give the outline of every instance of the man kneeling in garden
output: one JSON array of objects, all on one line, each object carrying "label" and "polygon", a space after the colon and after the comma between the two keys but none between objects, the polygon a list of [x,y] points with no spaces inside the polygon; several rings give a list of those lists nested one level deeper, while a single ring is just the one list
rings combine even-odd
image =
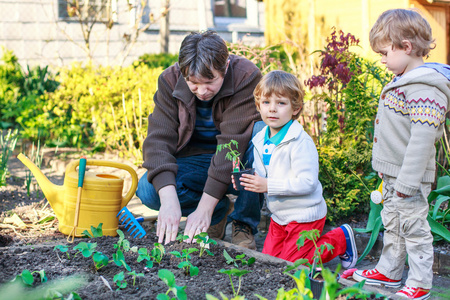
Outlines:
[{"label": "man kneeling in garden", "polygon": [[[182,42],[177,63],[163,71],[158,80],[158,89],[154,97],[155,109],[148,119],[148,134],[143,146],[144,166],[148,171],[140,180],[136,194],[147,207],[159,211],[157,227],[157,233],[160,244],[165,237],[165,243],[176,240],[181,216],[187,217],[184,234],[189,236],[188,243],[197,234],[207,231],[211,238],[220,239],[224,238],[227,216],[230,211],[230,201],[226,194],[235,192],[231,184],[230,174],[232,170],[232,164],[226,160],[224,152],[215,153],[218,144],[224,144],[234,140],[238,142],[240,152],[246,154],[240,159],[252,166],[252,148],[247,149],[253,132],[262,127],[259,115],[254,104],[253,91],[261,77],[261,73],[257,67],[247,59],[229,54],[225,41],[214,32],[209,31],[202,33],[191,33]],[[257,249],[254,238],[260,219],[260,211],[262,204],[262,195],[246,191],[240,191],[234,205],[234,210],[228,217],[233,223],[232,243],[252,249]]]}]

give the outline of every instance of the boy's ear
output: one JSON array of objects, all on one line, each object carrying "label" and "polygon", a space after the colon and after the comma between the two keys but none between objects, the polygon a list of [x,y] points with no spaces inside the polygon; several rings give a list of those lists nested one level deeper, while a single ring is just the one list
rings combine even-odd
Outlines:
[{"label": "boy's ear", "polygon": [[402,40],[402,43],[403,49],[408,55],[412,53],[412,43],[408,40]]},{"label": "boy's ear", "polygon": [[293,116],[298,114],[300,111],[301,113],[301,111],[303,107],[303,104],[301,107],[293,111]]}]

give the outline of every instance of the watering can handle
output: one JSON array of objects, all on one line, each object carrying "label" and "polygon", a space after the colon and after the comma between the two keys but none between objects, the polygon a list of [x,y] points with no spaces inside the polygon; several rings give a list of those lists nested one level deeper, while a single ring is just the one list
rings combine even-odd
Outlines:
[{"label": "watering can handle", "polygon": [[[131,167],[125,164],[110,161],[91,159],[87,159],[87,165],[104,166],[108,167],[112,167],[124,170],[131,174],[132,182],[130,189],[126,195],[122,197],[121,209],[122,208],[127,205],[130,200],[134,195],[137,188],[138,182],[138,178],[135,170]],[[75,171],[77,166],[79,165],[79,161],[75,161],[67,166],[66,173],[71,171]]]}]

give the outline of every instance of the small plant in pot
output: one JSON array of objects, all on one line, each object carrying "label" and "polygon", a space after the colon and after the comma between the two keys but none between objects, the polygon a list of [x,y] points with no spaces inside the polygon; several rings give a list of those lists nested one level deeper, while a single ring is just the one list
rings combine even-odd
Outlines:
[{"label": "small plant in pot", "polygon": [[245,166],[240,159],[241,154],[238,150],[238,142],[235,140],[230,140],[230,142],[225,144],[221,144],[217,145],[216,155],[223,150],[229,150],[226,154],[225,158],[231,161],[233,165],[232,175],[234,179],[237,190],[242,190],[245,188],[241,184],[239,179],[242,174],[254,174],[254,168],[245,168]]},{"label": "small plant in pot", "polygon": [[[333,273],[329,270],[324,268],[322,259],[321,257],[325,250],[331,250],[335,248],[331,244],[325,243],[319,246],[317,245],[317,241],[320,237],[320,231],[316,229],[312,229],[312,230],[300,232],[297,242],[298,249],[304,245],[306,239],[310,240],[313,242],[315,249],[312,264],[307,264],[310,266],[309,277],[311,284],[311,290],[313,293],[315,299],[319,299],[325,288],[325,292],[328,293],[326,286],[326,280],[323,279],[326,277],[330,277],[329,273]],[[338,268],[334,275],[336,282],[339,278]]]}]

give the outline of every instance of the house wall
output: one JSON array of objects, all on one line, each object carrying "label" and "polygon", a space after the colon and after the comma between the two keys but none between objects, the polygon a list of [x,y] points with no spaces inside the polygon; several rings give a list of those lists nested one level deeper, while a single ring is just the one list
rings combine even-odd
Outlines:
[{"label": "house wall", "polygon": [[325,18],[327,26],[335,26],[345,32],[349,32],[359,38],[362,52],[366,55],[370,56],[374,56],[370,48],[369,35],[369,31],[381,13],[388,9],[403,8],[416,8],[427,19],[431,26],[433,31],[433,35],[436,40],[436,47],[431,53],[427,61],[432,61],[444,63],[449,63],[447,56],[449,52],[447,38],[449,34],[447,27],[448,18],[446,16],[449,5],[435,3],[431,5],[423,5],[427,1],[389,0],[347,0],[344,6],[342,1],[326,0],[316,0],[316,18]]},{"label": "house wall", "polygon": [[[85,45],[80,24],[75,21],[67,21],[59,20],[57,16],[57,0],[0,0],[0,45],[12,50],[22,64],[59,66],[69,64],[74,61],[84,61],[87,56],[83,49]],[[192,31],[208,29],[217,30],[222,37],[228,41],[242,40],[247,44],[264,44],[264,23],[260,21],[264,12],[263,3],[255,0],[246,0],[253,8],[254,14],[244,22],[234,27],[230,25],[222,25],[216,28],[212,8],[213,0],[171,0],[169,18],[170,29],[169,52],[176,53],[185,35]],[[105,24],[97,23],[93,28],[90,45],[93,61],[99,64],[109,64],[113,65],[122,63],[121,55],[124,47],[124,36],[131,33],[130,22],[133,18],[128,11],[125,0],[117,0],[117,19],[110,31],[107,30]],[[159,21],[150,26],[148,30],[142,32],[123,64],[128,65],[145,53],[160,53],[159,34]],[[149,0],[149,10],[154,13],[155,20],[160,17],[161,0]]]},{"label": "house wall", "polygon": [[[444,63],[449,63],[449,25],[450,15],[449,11],[450,1],[445,2],[439,1],[431,4],[425,0],[347,0],[343,1],[331,0],[266,0],[266,21],[268,25],[266,32],[266,43],[282,42],[294,30],[300,30],[296,40],[305,44],[310,54],[315,50],[323,48],[326,42],[326,38],[330,36],[333,27],[346,33],[350,33],[360,40],[361,49],[354,49],[367,57],[377,58],[376,54],[370,49],[369,34],[370,30],[380,14],[386,10],[397,8],[417,8],[425,17],[429,21],[433,31],[433,35],[436,39],[436,49],[432,50],[429,60]],[[290,16],[285,12],[290,12]]]}]

